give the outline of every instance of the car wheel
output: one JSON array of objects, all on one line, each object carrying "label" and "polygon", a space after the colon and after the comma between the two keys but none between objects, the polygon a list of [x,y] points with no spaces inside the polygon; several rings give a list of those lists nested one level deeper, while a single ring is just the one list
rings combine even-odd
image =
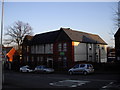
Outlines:
[{"label": "car wheel", "polygon": [[33,72],[37,74],[38,72],[39,71],[35,71]]},{"label": "car wheel", "polygon": [[43,71],[44,74],[48,73],[46,72],[48,71]]},{"label": "car wheel", "polygon": [[83,74],[86,75],[87,75],[87,71],[84,71]]},{"label": "car wheel", "polygon": [[69,74],[72,75],[74,73],[71,71],[69,71]]},{"label": "car wheel", "polygon": [[23,72],[21,69],[20,72]]}]

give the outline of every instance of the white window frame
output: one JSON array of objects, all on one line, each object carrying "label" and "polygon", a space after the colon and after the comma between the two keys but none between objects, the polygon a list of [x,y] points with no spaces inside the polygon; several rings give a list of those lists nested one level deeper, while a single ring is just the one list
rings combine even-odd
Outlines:
[{"label": "white window frame", "polygon": [[58,46],[58,51],[62,51],[62,43],[59,43]]},{"label": "white window frame", "polygon": [[67,51],[67,43],[63,43],[63,51]]}]

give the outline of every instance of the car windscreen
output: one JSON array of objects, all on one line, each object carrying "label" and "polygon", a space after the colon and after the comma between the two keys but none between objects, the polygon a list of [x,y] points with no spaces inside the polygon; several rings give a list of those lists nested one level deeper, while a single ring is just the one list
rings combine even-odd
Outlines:
[{"label": "car windscreen", "polygon": [[31,67],[26,67],[29,69],[34,69]]},{"label": "car windscreen", "polygon": [[37,68],[47,68],[44,66],[37,66]]},{"label": "car windscreen", "polygon": [[79,68],[79,64],[77,64],[72,68]]}]

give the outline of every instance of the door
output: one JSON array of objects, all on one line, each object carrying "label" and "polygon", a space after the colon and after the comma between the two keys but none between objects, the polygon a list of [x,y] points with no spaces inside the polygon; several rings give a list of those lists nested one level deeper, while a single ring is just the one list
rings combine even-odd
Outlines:
[{"label": "door", "polygon": [[79,64],[75,65],[73,68],[73,72],[75,73],[79,73]]},{"label": "door", "polygon": [[79,73],[83,73],[85,70],[85,64],[81,64],[79,69]]},{"label": "door", "polygon": [[52,68],[53,68],[53,59],[51,58],[47,58],[47,67]]}]

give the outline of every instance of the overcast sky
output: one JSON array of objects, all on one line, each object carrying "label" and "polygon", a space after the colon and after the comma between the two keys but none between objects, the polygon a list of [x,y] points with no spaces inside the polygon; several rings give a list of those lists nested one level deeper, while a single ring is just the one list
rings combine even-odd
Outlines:
[{"label": "overcast sky", "polygon": [[[8,26],[13,25],[14,22],[19,20],[30,24],[33,29],[34,34],[39,34],[39,33],[51,31],[60,29],[61,27],[66,28],[72,28],[70,29],[81,31],[90,33],[97,34],[107,42],[109,46],[113,46],[113,42],[112,37],[109,33],[111,33],[111,31],[116,31],[115,22],[114,20],[115,16],[115,9],[117,9],[117,2],[5,2],[4,7],[4,24],[5,28]],[[4,31],[5,33],[5,30]]]}]

